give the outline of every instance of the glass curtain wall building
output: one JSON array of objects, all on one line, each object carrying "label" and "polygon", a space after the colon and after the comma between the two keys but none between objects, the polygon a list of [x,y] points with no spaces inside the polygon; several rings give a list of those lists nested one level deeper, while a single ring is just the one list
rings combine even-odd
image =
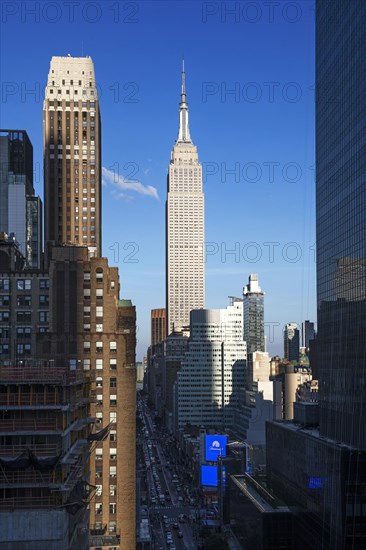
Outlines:
[{"label": "glass curtain wall building", "polygon": [[366,2],[362,0],[317,0],[316,50],[316,69],[317,91],[316,114],[316,160],[317,172],[316,195],[317,265],[318,333],[317,342],[317,374],[319,378],[320,414],[320,432],[325,436],[361,449],[366,449],[366,241]]}]

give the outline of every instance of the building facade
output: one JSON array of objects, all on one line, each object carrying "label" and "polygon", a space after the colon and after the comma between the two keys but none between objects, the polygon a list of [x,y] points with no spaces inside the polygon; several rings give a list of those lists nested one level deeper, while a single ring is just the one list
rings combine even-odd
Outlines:
[{"label": "building facade", "polygon": [[307,350],[309,349],[309,342],[315,338],[315,332],[314,323],[308,320],[305,320],[301,325],[301,346]]},{"label": "building facade", "polygon": [[136,334],[136,314],[130,300],[119,300],[119,283],[118,268],[108,266],[107,258],[89,257],[88,247],[74,246],[52,247],[49,266],[50,278],[50,300],[51,304],[49,330],[38,343],[38,357],[52,357],[56,365],[69,364],[87,373],[93,373],[93,390],[94,398],[91,404],[91,415],[96,421],[95,432],[106,429],[106,437],[96,443],[90,458],[90,483],[97,488],[90,501],[90,546],[104,548],[118,546],[124,550],[134,549],[136,542],[135,522],[136,518],[135,503],[136,493],[135,478],[136,416],[136,379],[135,356]]},{"label": "building facade", "polygon": [[177,375],[180,370],[182,362],[188,349],[189,339],[189,331],[181,332],[172,332],[166,339],[164,346],[164,352],[161,360],[162,368],[162,396],[164,401],[165,413],[165,424],[168,430],[172,432],[176,423],[176,408],[174,408],[174,386],[177,379]]},{"label": "building facade", "polygon": [[0,232],[14,235],[19,245],[20,251],[24,257],[28,268],[38,269],[41,267],[42,255],[42,204],[40,198],[35,195],[33,184],[33,148],[30,140],[25,130],[0,130],[0,192],[1,196],[0,209]]},{"label": "building facade", "polygon": [[90,254],[101,256],[101,135],[99,105],[93,62],[90,57],[52,57],[48,77],[43,110],[44,120],[44,183],[45,219],[45,247],[50,243],[58,245],[65,244],[88,246]]},{"label": "building facade", "polygon": [[[317,357],[319,368],[320,430],[323,435],[359,448],[366,449],[366,395],[364,383],[359,382],[366,379],[366,340],[364,336],[366,317],[366,189],[363,176],[366,170],[366,132],[365,107],[366,85],[364,76],[366,47],[366,34],[363,22],[366,15],[366,4],[361,0],[331,3],[323,0],[317,3],[317,43],[316,66],[317,93],[316,112],[316,160],[317,286],[318,316]],[[337,36],[343,37],[338,42]]]},{"label": "building facade", "polygon": [[[360,550],[365,547],[365,526],[363,513],[364,498],[360,492],[365,487],[366,479],[366,453],[359,453],[354,449],[321,436],[318,429],[301,423],[295,414],[295,422],[266,422],[267,458],[267,481],[275,495],[286,500],[296,509],[297,521],[295,537],[296,547],[300,550],[306,550],[310,548],[318,548],[322,550],[344,550],[350,548]],[[317,404],[307,404],[313,407]]]},{"label": "building facade", "polygon": [[185,79],[184,65],[183,64],[181,99],[179,117],[179,133],[171,155],[167,185],[166,218],[166,311],[167,319],[166,332],[168,336],[173,330],[179,331],[190,325],[190,310],[204,308],[204,196],[202,188],[202,167],[198,160],[197,149],[191,140],[188,123],[188,105],[186,100]]},{"label": "building facade", "polygon": [[155,309],[151,310],[151,345],[153,355],[154,353],[155,346],[161,344],[165,340],[166,336],[166,311],[164,307],[159,309]]},{"label": "building facade", "polygon": [[299,362],[300,342],[300,335],[299,330],[296,323],[288,323],[284,329],[284,356],[287,361],[294,361]]},{"label": "building facade", "polygon": [[49,271],[29,269],[26,265],[25,258],[21,253],[16,242],[3,236],[0,240],[0,364],[10,366],[21,362],[25,363],[38,357],[37,343],[39,338],[48,333],[49,323]]},{"label": "building facade", "polygon": [[258,278],[258,274],[251,274],[249,277],[249,283],[243,288],[244,316],[244,339],[247,343],[247,348],[248,354],[256,351],[265,352],[264,316],[264,293],[259,286]]},{"label": "building facade", "polygon": [[182,430],[188,424],[223,430],[233,427],[234,419],[234,414],[239,402],[239,388],[245,386],[246,352],[246,344],[243,340],[243,304],[241,300],[235,300],[226,309],[214,310],[195,310],[191,311],[190,339],[187,353],[182,361],[176,384],[177,428]]},{"label": "building facade", "polygon": [[[318,0],[316,5],[316,169],[317,291],[318,316],[314,358],[315,377],[319,382],[318,403],[297,403],[294,409],[294,422],[282,423],[267,422],[267,470],[269,486],[279,494],[286,494],[297,508],[299,520],[296,530],[298,549],[317,548],[324,550],[363,549],[366,545],[366,394],[365,390],[366,368],[366,342],[365,338],[366,312],[365,260],[366,256],[366,190],[365,181],[366,119],[364,115],[366,106],[366,3],[362,0]],[[318,409],[318,427],[314,426]]]},{"label": "building facade", "polygon": [[89,550],[88,523],[88,501],[90,497],[89,470],[91,417],[90,419],[91,380],[88,373],[84,373],[82,369],[70,369],[69,364],[57,367],[53,361],[37,361],[31,359],[25,362],[6,366],[0,365],[0,517],[0,546],[6,550],[16,548],[61,550],[67,548],[71,550]]},{"label": "building facade", "polygon": [[96,418],[97,428],[106,429],[106,438],[98,442],[91,456],[90,467],[91,483],[97,488],[90,504],[90,546],[100,548],[118,547],[128,550],[136,546],[135,476],[136,416],[136,369],[135,365],[136,321],[135,309],[129,300],[119,300],[119,278],[117,268],[109,267],[107,259],[101,257],[101,129],[99,105],[93,61],[90,57],[68,57],[52,57],[44,101],[44,170],[45,192],[45,245],[50,277],[50,334],[39,343],[44,354],[50,353],[59,363],[66,360],[82,365],[83,370],[95,372],[95,399],[90,413]]},{"label": "building facade", "polygon": [[[136,436],[136,311],[129,300],[119,300],[119,269],[109,267],[107,259],[101,257],[100,136],[100,119],[93,64],[90,58],[53,57],[51,63],[44,107],[44,150],[45,218],[47,257],[45,269],[29,269],[27,258],[34,260],[35,252],[28,256],[22,252],[15,236],[0,234],[0,368],[16,370],[14,375],[4,369],[5,389],[1,386],[1,395],[6,396],[0,418],[6,421],[0,435],[5,446],[10,442],[12,449],[0,455],[2,472],[22,451],[29,454],[30,466],[37,464],[47,469],[42,457],[51,458],[55,455],[28,453],[44,449],[42,444],[56,444],[58,463],[70,466],[58,470],[59,476],[53,475],[52,483],[45,477],[41,484],[37,474],[29,483],[27,476],[20,476],[14,487],[2,486],[3,496],[11,498],[13,509],[22,509],[15,515],[2,516],[6,526],[3,547],[11,549],[14,541],[27,547],[51,550],[118,547],[127,550],[136,547],[136,471],[135,458]],[[2,154],[7,147],[7,174],[18,176],[11,162],[13,157],[21,161],[21,142],[26,140],[23,134],[12,141],[18,156],[9,155],[9,137],[1,135]],[[42,235],[38,202],[33,200],[28,204],[29,216],[38,236]],[[31,533],[13,532],[15,517],[20,527],[32,523]],[[48,371],[28,370],[35,363],[48,365]],[[75,501],[84,512],[82,518],[76,519]],[[17,209],[9,184],[6,190],[13,206]],[[71,515],[65,507],[70,504],[69,497],[74,499]],[[89,433],[93,418],[97,421],[93,433]],[[51,497],[38,505],[37,497],[47,497]],[[24,377],[18,385],[16,380],[24,370]],[[28,181],[22,174],[21,182],[24,188]],[[94,444],[83,449],[88,438]],[[2,190],[7,180],[2,177],[0,184]],[[53,369],[57,370],[59,377],[52,377]],[[56,425],[42,421],[57,420]],[[24,429],[19,425],[24,416]],[[32,546],[29,537],[38,543]],[[29,156],[23,162],[28,167]]]}]

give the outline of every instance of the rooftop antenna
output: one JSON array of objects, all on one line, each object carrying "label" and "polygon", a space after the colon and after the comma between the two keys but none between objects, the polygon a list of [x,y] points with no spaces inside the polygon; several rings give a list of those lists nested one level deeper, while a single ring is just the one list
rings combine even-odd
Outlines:
[{"label": "rooftop antenna", "polygon": [[185,94],[185,75],[184,58],[184,53],[182,53],[182,94]]},{"label": "rooftop antenna", "polygon": [[84,55],[83,44],[83,40],[82,43],[82,58]]}]

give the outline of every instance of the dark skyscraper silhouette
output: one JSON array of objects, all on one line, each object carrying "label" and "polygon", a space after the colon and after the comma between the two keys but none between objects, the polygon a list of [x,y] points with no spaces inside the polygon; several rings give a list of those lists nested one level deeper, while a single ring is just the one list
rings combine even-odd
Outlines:
[{"label": "dark skyscraper silhouette", "polygon": [[365,274],[366,250],[366,2],[362,0],[321,2],[317,2],[316,57],[317,100],[316,105],[316,164],[317,168],[316,199],[318,333],[317,347],[320,406],[320,432],[326,436],[361,449],[366,449],[366,281]]},{"label": "dark skyscraper silhouette", "polygon": [[258,274],[250,274],[248,284],[244,287],[243,292],[244,335],[244,339],[247,343],[247,353],[252,353],[256,351],[265,352],[264,317],[264,293],[259,286],[258,278]]},{"label": "dark skyscraper silhouette", "polygon": [[267,451],[267,482],[280,495],[298,506],[294,521],[296,550],[318,549],[323,550],[360,550],[366,548],[366,298],[365,262],[366,256],[366,0],[317,0],[316,7],[316,198],[318,330],[314,348],[314,375],[319,381],[319,403],[297,403],[294,407],[294,422],[268,422],[266,435]]}]

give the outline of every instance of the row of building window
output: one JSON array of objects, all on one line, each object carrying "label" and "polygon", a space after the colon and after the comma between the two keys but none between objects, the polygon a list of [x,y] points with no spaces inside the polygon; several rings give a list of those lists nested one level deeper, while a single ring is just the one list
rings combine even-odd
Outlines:
[{"label": "row of building window", "polygon": [[[31,344],[24,343],[26,344],[17,344],[15,349],[16,353],[17,356],[30,355],[31,353]],[[9,355],[10,353],[10,348],[9,344],[0,344],[0,356],[5,355]]]},{"label": "row of building window", "polygon": [[[49,91],[50,95],[61,95],[61,89],[56,89],[50,88]],[[88,90],[83,89],[82,91],[82,95],[88,95],[90,92],[90,95],[94,95],[94,90]],[[74,95],[78,95],[78,89],[73,89],[72,91]],[[87,108],[87,106],[86,102],[82,102],[82,108]],[[66,88],[66,95],[70,95],[70,90]],[[70,107],[70,102],[66,100],[66,105]],[[59,101],[57,103],[60,107],[62,103],[63,102]],[[76,103],[75,101],[74,104]]]},{"label": "row of building window", "polygon": [[[109,413],[109,422],[112,423],[116,423],[117,421],[117,412],[115,411],[113,411]],[[95,413],[96,419],[96,420],[98,424],[102,424],[103,417],[103,413],[99,411]],[[110,439],[112,441],[116,441],[116,438],[114,439],[111,438],[112,436],[112,430],[110,433]]]},{"label": "row of building window", "polygon": [[[109,405],[112,406],[116,406],[117,404],[117,396],[115,395],[110,395],[109,398]],[[103,405],[103,396],[102,394],[98,394],[96,400],[96,405],[99,406]]]},{"label": "row of building window", "polygon": [[[109,369],[113,371],[118,369],[117,368],[117,359],[110,359],[109,362]],[[84,370],[90,370],[91,368],[91,359],[84,359],[83,362],[83,366]],[[102,370],[103,368],[103,359],[96,359],[95,362],[95,366],[96,370]]]},{"label": "row of building window", "polygon": [[[103,512],[103,508],[102,503],[96,503],[95,506],[95,514],[97,515],[101,515]],[[109,513],[115,515],[117,512],[117,504],[115,503],[109,503]]]},{"label": "row of building window", "polygon": [[[19,322],[30,323],[32,322],[32,311],[16,311],[16,322],[19,323]],[[40,323],[49,323],[49,311],[38,311],[38,319]],[[0,311],[0,322],[10,322],[10,311]]]},{"label": "row of building window", "polygon": [[[63,150],[65,148],[67,154],[71,149],[71,145],[63,144],[58,144],[57,146],[58,152]],[[95,147],[95,140],[91,140],[89,141],[85,140],[81,142],[83,146],[90,146],[90,147],[92,151]],[[50,150],[54,150],[56,149],[55,144],[50,144],[49,147]],[[77,167],[79,165],[79,161],[78,159],[74,159],[74,163]],[[79,149],[79,143],[74,146],[78,149]],[[83,164],[84,165],[88,164],[87,163],[84,159]],[[68,169],[67,172],[70,173],[70,169]],[[66,163],[70,165],[70,162]]]},{"label": "row of building window", "polygon": [[[115,341],[110,341],[109,344],[109,348],[110,352],[115,353],[117,352],[117,342]],[[96,344],[96,351],[100,353],[103,349],[103,341],[98,341],[94,344]],[[90,352],[91,346],[91,342],[89,341],[84,341],[84,352]]]},{"label": "row of building window", "polygon": [[[115,448],[110,448],[109,451],[109,456],[110,460],[116,460],[117,458],[117,449]],[[103,459],[103,448],[98,448],[95,450],[96,456],[96,460],[99,460]]]},{"label": "row of building window", "polygon": [[[32,279],[26,279],[22,278],[16,280],[16,286],[17,290],[31,290],[32,286]],[[0,278],[0,291],[9,291],[11,288],[11,280],[8,278]],[[39,289],[49,289],[49,279],[39,279]]]},{"label": "row of building window", "polygon": [[[117,485],[111,484],[109,486],[109,495],[112,496],[116,496],[117,494]],[[103,491],[103,486],[97,484],[96,487],[96,494],[97,496],[101,496]]]},{"label": "row of building window", "polygon": [[[112,370],[117,370],[117,359],[110,359],[109,362],[109,369]],[[95,366],[96,370],[103,370],[103,359],[96,359],[95,362]],[[84,359],[84,370],[90,370],[91,366],[91,359]]]},{"label": "row of building window", "polygon": [[[113,377],[112,376],[109,380],[110,384],[110,388],[116,388],[117,386],[117,378]],[[98,388],[102,388],[103,386],[103,378],[101,377],[97,377],[96,380],[96,387]]]},{"label": "row of building window", "polygon": [[[30,307],[32,300],[32,296],[23,294],[17,296],[17,307]],[[0,307],[6,307],[10,305],[10,295],[0,295]],[[49,306],[49,295],[39,295],[39,306]]]}]

